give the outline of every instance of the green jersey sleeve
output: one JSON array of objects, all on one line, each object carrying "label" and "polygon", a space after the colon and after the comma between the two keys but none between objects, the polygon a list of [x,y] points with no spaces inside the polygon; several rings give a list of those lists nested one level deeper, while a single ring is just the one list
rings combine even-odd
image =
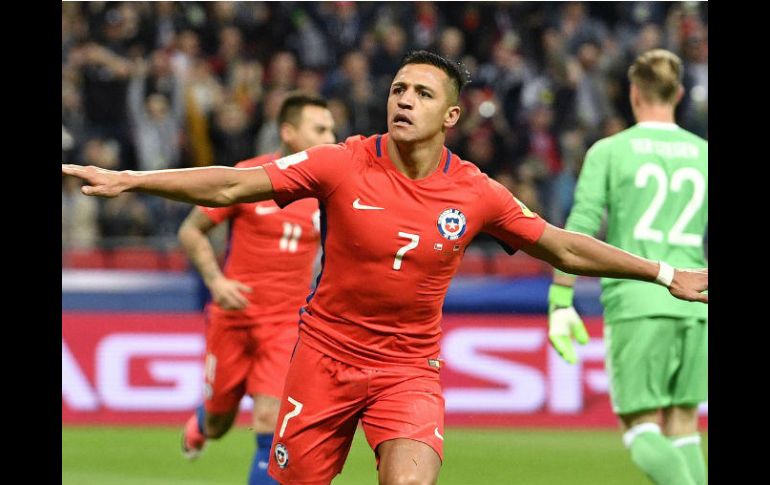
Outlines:
[{"label": "green jersey sleeve", "polygon": [[608,192],[608,181],[610,153],[609,141],[605,139],[598,142],[589,149],[586,155],[577,184],[574,197],[573,207],[565,225],[565,229],[590,235],[595,236],[599,230],[607,202]]}]

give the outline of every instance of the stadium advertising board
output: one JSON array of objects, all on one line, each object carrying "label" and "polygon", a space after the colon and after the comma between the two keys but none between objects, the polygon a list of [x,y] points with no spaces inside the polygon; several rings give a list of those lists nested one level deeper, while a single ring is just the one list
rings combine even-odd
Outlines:
[{"label": "stadium advertising board", "polygon": [[[601,318],[587,318],[585,322],[591,338],[587,345],[579,347],[580,363],[573,366],[564,362],[548,345],[545,316],[455,314],[444,317],[441,376],[446,400],[446,424],[476,426],[579,427],[616,427],[608,396],[608,378],[603,365],[604,349]],[[195,313],[90,313],[64,312],[62,318],[62,424],[154,424],[177,425],[185,420],[202,397],[203,354],[205,347],[202,315]],[[242,403],[241,423],[248,423],[249,398]],[[707,426],[707,409],[705,405],[701,411],[702,425]]]}]

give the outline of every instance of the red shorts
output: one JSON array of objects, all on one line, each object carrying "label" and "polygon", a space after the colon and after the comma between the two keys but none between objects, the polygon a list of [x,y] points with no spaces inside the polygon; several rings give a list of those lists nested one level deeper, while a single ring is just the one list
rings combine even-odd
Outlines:
[{"label": "red shorts", "polygon": [[280,398],[292,351],[297,342],[298,326],[295,322],[278,325],[263,326],[259,325],[245,326],[235,326],[223,324],[215,317],[206,321],[206,353],[204,371],[204,405],[207,413],[224,414],[237,408],[244,394],[254,395],[261,394]]},{"label": "red shorts", "polygon": [[428,366],[427,359],[425,369],[363,369],[340,362],[310,347],[300,339],[291,361],[277,422],[269,466],[269,474],[281,484],[328,483],[341,471],[349,450],[359,419],[371,448],[376,451],[379,444],[389,439],[404,438],[416,440],[429,445],[443,459],[444,400],[441,393],[438,370]]}]

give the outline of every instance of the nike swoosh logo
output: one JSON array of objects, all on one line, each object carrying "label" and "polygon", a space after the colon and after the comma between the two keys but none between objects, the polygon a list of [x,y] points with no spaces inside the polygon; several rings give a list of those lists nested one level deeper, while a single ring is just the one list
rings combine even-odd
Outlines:
[{"label": "nike swoosh logo", "polygon": [[437,426],[434,430],[434,433],[436,437],[443,441],[444,440],[443,436],[439,433],[438,428]]},{"label": "nike swoosh logo", "polygon": [[271,206],[265,206],[257,205],[255,208],[255,213],[258,215],[266,215],[277,212],[281,209],[279,207]]},{"label": "nike swoosh logo", "polygon": [[357,198],[357,199],[353,201],[353,207],[354,209],[365,210],[384,210],[384,208],[382,207],[378,207],[374,206],[364,205],[360,203],[360,198]]}]

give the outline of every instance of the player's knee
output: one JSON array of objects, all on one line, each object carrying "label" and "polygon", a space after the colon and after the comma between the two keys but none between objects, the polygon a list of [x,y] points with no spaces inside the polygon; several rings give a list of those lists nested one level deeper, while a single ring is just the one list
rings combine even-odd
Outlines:
[{"label": "player's knee", "polygon": [[255,427],[267,427],[271,428],[274,427],[277,421],[277,410],[271,408],[269,409],[255,409],[253,418]]},{"label": "player's knee", "polygon": [[272,432],[274,429],[278,418],[279,406],[279,401],[274,398],[266,396],[257,396],[254,401],[253,416],[253,427],[256,432]]},{"label": "player's knee", "polygon": [[674,406],[665,410],[663,414],[664,433],[668,436],[679,436],[694,433],[698,431],[698,412],[697,407],[691,406]]},{"label": "player's knee", "polygon": [[268,416],[254,416],[252,423],[252,428],[254,432],[258,434],[267,433],[274,433],[276,424],[276,419]]},{"label": "player's knee", "polygon": [[433,485],[436,481],[430,477],[423,476],[416,471],[408,470],[399,470],[390,474],[381,481],[381,485]]},{"label": "player's knee", "polygon": [[622,414],[618,415],[623,426],[623,433],[634,427],[646,423],[659,423],[658,409],[653,409],[651,410],[645,410],[632,413]]}]

